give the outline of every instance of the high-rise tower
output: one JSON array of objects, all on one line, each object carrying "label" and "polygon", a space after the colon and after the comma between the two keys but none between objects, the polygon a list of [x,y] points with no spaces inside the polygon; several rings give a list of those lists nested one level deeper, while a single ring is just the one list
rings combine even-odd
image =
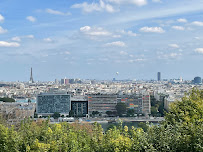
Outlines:
[{"label": "high-rise tower", "polygon": [[161,72],[158,72],[157,75],[157,80],[160,81],[161,81]]},{"label": "high-rise tower", "polygon": [[28,82],[33,83],[34,83],[32,72],[32,68],[31,66],[31,70],[30,81]]}]

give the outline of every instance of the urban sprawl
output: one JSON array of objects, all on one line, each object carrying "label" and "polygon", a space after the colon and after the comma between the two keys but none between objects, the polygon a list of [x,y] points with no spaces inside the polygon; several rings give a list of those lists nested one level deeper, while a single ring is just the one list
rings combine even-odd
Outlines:
[{"label": "urban sprawl", "polygon": [[[0,112],[10,123],[14,123],[29,117],[36,119],[42,119],[49,116],[53,122],[60,121],[75,121],[75,118],[83,118],[90,121],[93,118],[98,118],[93,120],[104,120],[101,118],[116,117],[120,116],[125,117],[148,119],[163,117],[165,111],[169,110],[170,103],[181,99],[184,95],[195,87],[199,89],[203,89],[202,85],[202,81],[200,77],[195,77],[194,80],[186,81],[181,78],[168,80],[161,79],[161,73],[157,72],[157,80],[144,81],[128,80],[123,81],[114,79],[111,81],[70,79],[55,80],[54,82],[34,82],[31,69],[30,82],[1,82],[0,87]],[[14,99],[15,102],[3,101],[6,99]],[[124,112],[118,110],[119,108],[123,108],[124,105]]]}]

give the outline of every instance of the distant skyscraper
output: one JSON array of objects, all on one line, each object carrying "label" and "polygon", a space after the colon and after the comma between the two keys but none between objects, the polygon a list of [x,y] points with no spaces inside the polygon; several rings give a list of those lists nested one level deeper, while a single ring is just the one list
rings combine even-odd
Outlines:
[{"label": "distant skyscraper", "polygon": [[34,83],[32,72],[32,67],[31,70],[30,81],[28,82],[33,83]]},{"label": "distant skyscraper", "polygon": [[61,85],[64,85],[65,83],[65,79],[61,79]]},{"label": "distant skyscraper", "polygon": [[194,84],[201,84],[202,82],[202,81],[201,77],[195,77],[194,80]]},{"label": "distant skyscraper", "polygon": [[157,75],[157,80],[160,81],[161,81],[161,72],[158,72]]}]

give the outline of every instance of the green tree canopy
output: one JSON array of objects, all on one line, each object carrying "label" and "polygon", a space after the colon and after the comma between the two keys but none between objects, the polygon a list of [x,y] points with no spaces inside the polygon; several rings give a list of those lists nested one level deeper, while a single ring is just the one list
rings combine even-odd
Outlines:
[{"label": "green tree canopy", "polygon": [[130,116],[134,116],[135,110],[133,109],[128,109],[127,111],[127,115]]},{"label": "green tree canopy", "polygon": [[0,101],[7,102],[14,102],[16,101],[12,98],[11,98],[3,97],[5,98],[0,98]]},{"label": "green tree canopy", "polygon": [[54,119],[58,119],[60,117],[60,113],[58,112],[56,112],[52,115]]},{"label": "green tree canopy", "polygon": [[120,102],[120,104],[119,102],[116,106],[117,113],[120,117],[121,116],[126,113],[127,107],[125,103]]}]

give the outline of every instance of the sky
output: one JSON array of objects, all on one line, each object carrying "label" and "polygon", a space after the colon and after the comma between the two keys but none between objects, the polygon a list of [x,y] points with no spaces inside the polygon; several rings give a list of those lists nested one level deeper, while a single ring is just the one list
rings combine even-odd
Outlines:
[{"label": "sky", "polygon": [[1,68],[0,80],[5,81],[28,81],[30,76],[30,69],[32,66],[34,80],[45,81],[54,81],[54,79],[68,78],[72,78],[109,80],[114,78],[119,79],[131,79],[148,80],[157,78],[157,72],[161,72],[162,78],[169,79],[183,77],[184,80],[190,80],[197,76],[203,77],[203,0],[0,0],[0,70]]}]

